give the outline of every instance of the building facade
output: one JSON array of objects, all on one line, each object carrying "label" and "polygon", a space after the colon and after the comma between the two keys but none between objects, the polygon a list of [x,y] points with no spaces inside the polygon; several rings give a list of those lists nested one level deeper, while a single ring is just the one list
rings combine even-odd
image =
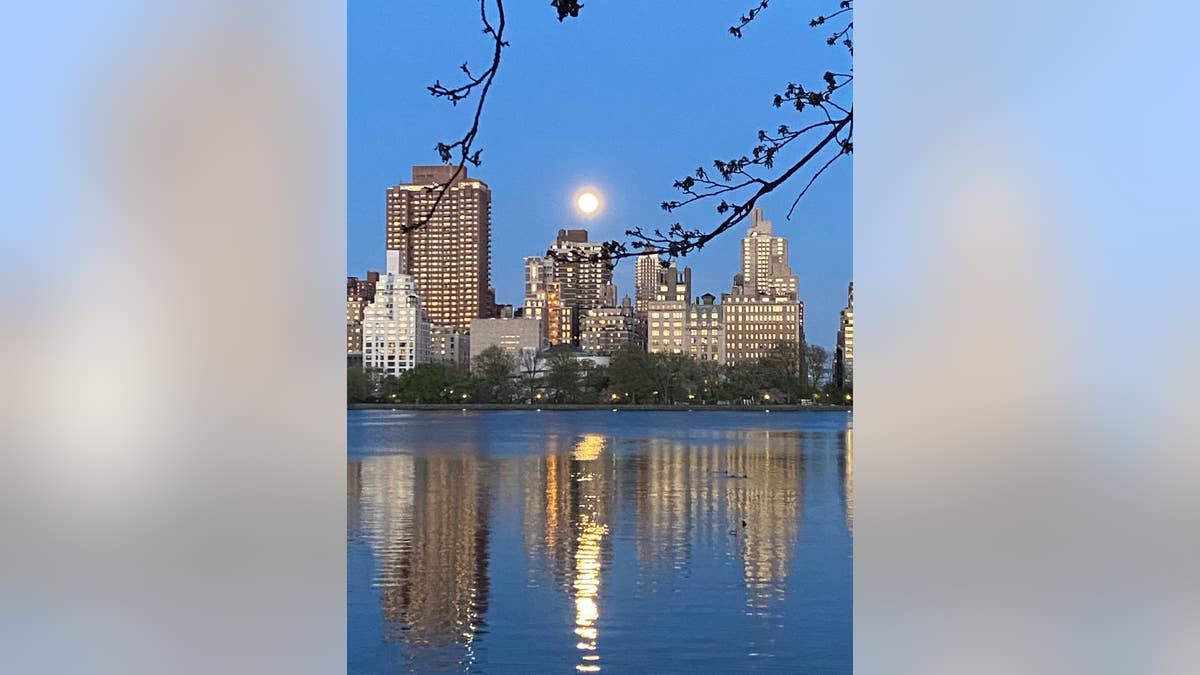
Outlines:
[{"label": "building facade", "polygon": [[387,375],[397,376],[421,363],[430,362],[430,325],[425,315],[415,280],[412,276],[400,274],[400,252],[387,251],[387,271],[376,283],[374,299],[364,308],[362,326],[363,354],[362,360],[364,368]]},{"label": "building facade", "polygon": [[576,307],[579,312],[585,312],[605,305],[606,288],[612,283],[614,265],[605,257],[602,243],[588,241],[588,231],[582,229],[559,229],[557,238],[548,251],[547,257],[555,261],[552,269],[553,279],[561,285],[565,302]]},{"label": "building facade", "polygon": [[853,388],[853,378],[854,343],[853,334],[853,282],[850,282],[848,292],[848,305],[841,311],[839,329],[834,353],[833,382],[838,388],[845,389]]},{"label": "building facade", "polygon": [[540,321],[530,318],[492,318],[472,320],[470,331],[470,358],[472,363],[486,349],[492,346],[499,346],[511,352],[519,358],[524,353],[538,353],[545,347],[545,339]]},{"label": "building facade", "polygon": [[736,294],[722,294],[722,314],[725,363],[730,365],[757,360],[767,355],[770,350],[781,344],[798,344],[802,341],[803,305],[790,295]]},{"label": "building facade", "polygon": [[431,330],[431,338],[430,357],[433,362],[455,367],[468,367],[470,355],[470,337],[467,331],[456,326],[444,326],[432,325]]},{"label": "building facade", "polygon": [[526,293],[522,316],[540,321],[542,325],[542,332],[550,344],[571,344],[575,339],[575,324],[574,307],[565,301],[562,285],[555,280],[555,263],[551,258],[527,257],[525,261],[525,283]]},{"label": "building facade", "polygon": [[635,309],[632,301],[627,295],[619,307],[603,307],[589,310],[581,322],[581,347],[586,354],[598,356],[611,356],[625,344],[638,342]]},{"label": "building facade", "polygon": [[379,272],[369,271],[363,280],[353,276],[347,277],[346,296],[347,307],[346,314],[347,342],[347,353],[351,359],[361,364],[362,344],[362,322],[365,308],[374,298],[376,285],[380,277]]},{"label": "building facade", "polygon": [[687,353],[698,360],[714,361],[723,365],[726,361],[724,337],[723,310],[722,305],[715,302],[716,298],[711,294],[707,293],[696,299],[689,308],[685,324],[688,348]]},{"label": "building facade", "polygon": [[660,275],[662,267],[662,259],[653,247],[647,247],[646,252],[636,258],[635,267],[635,294],[636,312],[644,317],[648,309],[648,303],[654,299],[658,291]]},{"label": "building facade", "polygon": [[413,166],[411,183],[392,186],[387,191],[386,228],[387,250],[400,252],[401,272],[414,278],[424,301],[428,318],[432,323],[468,329],[472,319],[493,317],[496,313],[495,292],[491,285],[491,192],[486,183],[468,177],[465,167],[438,201],[443,186],[452,180],[456,166]]}]

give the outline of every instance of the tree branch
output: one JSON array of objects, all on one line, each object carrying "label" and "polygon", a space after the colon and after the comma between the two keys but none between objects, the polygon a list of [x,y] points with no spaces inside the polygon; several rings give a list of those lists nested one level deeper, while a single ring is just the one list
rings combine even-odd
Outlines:
[{"label": "tree branch", "polygon": [[480,0],[480,19],[483,26],[483,33],[492,37],[494,44],[491,66],[478,76],[473,76],[467,64],[462,64],[459,69],[469,78],[465,84],[450,89],[437,81],[427,88],[434,97],[448,99],[452,106],[467,98],[478,88],[479,94],[470,127],[460,139],[450,144],[439,142],[435,148],[444,163],[450,163],[456,154],[458,159],[454,174],[444,183],[438,184],[436,197],[424,214],[402,228],[402,232],[411,232],[427,224],[431,219],[451,187],[463,173],[468,162],[475,166],[481,165],[480,150],[474,149],[474,143],[479,131],[481,117],[486,99],[499,68],[503,50],[509,43],[504,38],[506,19],[503,0],[491,0],[495,4],[498,24],[494,25],[487,15],[488,0]]}]

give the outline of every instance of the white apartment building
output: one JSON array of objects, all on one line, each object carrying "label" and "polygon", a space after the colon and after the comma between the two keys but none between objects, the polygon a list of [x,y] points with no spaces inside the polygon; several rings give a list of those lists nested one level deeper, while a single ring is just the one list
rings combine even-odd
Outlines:
[{"label": "white apartment building", "polygon": [[423,308],[414,277],[399,273],[401,252],[390,249],[387,253],[387,269],[376,284],[374,300],[364,308],[362,321],[363,367],[387,375],[397,376],[421,363],[430,362],[431,327]]}]

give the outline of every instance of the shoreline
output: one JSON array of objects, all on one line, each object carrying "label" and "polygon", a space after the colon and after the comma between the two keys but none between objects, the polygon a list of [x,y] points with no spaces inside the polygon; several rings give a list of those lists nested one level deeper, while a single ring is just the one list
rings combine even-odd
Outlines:
[{"label": "shoreline", "polygon": [[349,403],[347,410],[441,410],[445,411],[482,410],[510,410],[552,412],[559,411],[615,410],[620,411],[677,411],[765,412],[769,411],[790,412],[825,412],[840,411],[853,412],[853,406],[829,405],[810,405],[788,404],[752,406],[682,405],[657,404],[639,405],[581,404],[549,404],[535,405],[531,404],[471,403],[462,404],[440,403],[417,404],[407,403]]}]

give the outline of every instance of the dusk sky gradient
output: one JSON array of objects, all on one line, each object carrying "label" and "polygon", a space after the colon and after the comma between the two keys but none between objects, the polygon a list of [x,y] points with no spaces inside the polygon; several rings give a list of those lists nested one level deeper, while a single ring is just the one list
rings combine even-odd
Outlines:
[{"label": "dusk sky gradient", "polygon": [[[587,228],[594,240],[621,239],[630,226],[664,227],[676,221],[705,230],[720,221],[712,203],[702,202],[668,215],[658,205],[677,196],[671,182],[718,158],[729,159],[750,152],[757,131],[814,118],[771,107],[771,97],[790,81],[817,86],[824,71],[847,68],[845,51],[824,46],[825,30],[807,28],[816,6],[778,3],[765,10],[738,41],[726,30],[751,3],[701,1],[685,3],[617,3],[588,1],[579,18],[559,23],[549,1],[508,2],[508,47],[485,108],[476,147],[482,149],[483,165],[470,171],[493,190],[492,275],[498,302],[520,306],[523,301],[523,257],[543,254],[559,228]],[[482,33],[474,0],[428,3],[350,0],[348,7],[348,275],[359,275],[384,266],[385,188],[410,179],[412,164],[437,164],[436,142],[457,140],[468,126],[474,98],[454,108],[425,89],[437,79],[452,87],[460,82],[463,61],[479,72],[489,63],[491,43]],[[786,214],[806,176],[760,201],[777,234],[789,236],[791,266],[799,276],[808,342],[832,348],[852,271],[851,163],[843,158],[822,177],[787,221]],[[728,292],[739,263],[740,226],[679,263],[693,267],[693,295]],[[577,214],[572,200],[584,185],[598,189],[604,202],[600,214],[588,220]],[[632,260],[623,260],[614,272],[620,295],[633,295]],[[794,152],[782,156],[781,164],[800,157]]]}]

